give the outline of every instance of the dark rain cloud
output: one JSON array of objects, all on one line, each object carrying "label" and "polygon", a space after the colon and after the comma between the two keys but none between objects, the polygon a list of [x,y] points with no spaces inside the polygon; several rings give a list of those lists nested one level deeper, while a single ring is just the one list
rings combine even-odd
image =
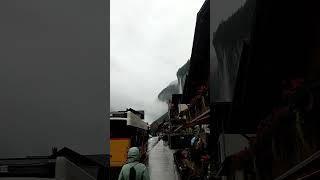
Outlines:
[{"label": "dark rain cloud", "polygon": [[106,34],[105,1],[65,0],[1,0],[0,5],[0,80],[1,84],[0,93],[0,115],[1,123],[0,130],[1,134],[0,139],[0,158],[11,157],[23,157],[27,155],[49,155],[52,146],[62,147],[66,146],[84,154],[106,153],[108,145],[107,140],[108,136],[106,116],[107,112],[106,101],[107,97],[106,86],[106,48],[105,44]]}]

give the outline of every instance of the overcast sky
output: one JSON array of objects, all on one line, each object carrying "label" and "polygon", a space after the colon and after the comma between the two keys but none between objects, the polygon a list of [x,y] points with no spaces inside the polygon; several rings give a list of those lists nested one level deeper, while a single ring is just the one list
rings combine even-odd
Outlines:
[{"label": "overcast sky", "polygon": [[146,121],[151,122],[167,111],[167,106],[156,99],[160,91],[176,79],[176,72],[189,58],[191,54],[196,18],[197,14],[205,0],[121,0],[111,0],[110,25],[110,45],[111,49],[110,56],[110,65],[111,71],[110,82],[111,110],[123,110],[127,108],[132,108],[140,110],[145,110],[146,116]]}]

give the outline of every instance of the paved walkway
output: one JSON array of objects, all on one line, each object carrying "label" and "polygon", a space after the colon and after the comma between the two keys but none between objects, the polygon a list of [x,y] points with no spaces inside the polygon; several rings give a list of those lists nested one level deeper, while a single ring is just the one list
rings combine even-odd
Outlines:
[{"label": "paved walkway", "polygon": [[150,146],[149,146],[151,149],[149,153],[149,160],[148,164],[150,173],[150,179],[153,180],[179,180],[178,172],[176,170],[173,157],[173,150],[169,149],[169,147],[164,145],[162,140],[161,139],[158,143],[158,138],[151,138],[149,141]]}]

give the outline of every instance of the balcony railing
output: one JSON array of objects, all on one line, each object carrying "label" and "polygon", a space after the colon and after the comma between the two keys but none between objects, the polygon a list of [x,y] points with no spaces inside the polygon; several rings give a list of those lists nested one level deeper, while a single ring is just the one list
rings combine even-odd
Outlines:
[{"label": "balcony railing", "polygon": [[204,97],[205,96],[198,96],[193,99],[192,103],[189,108],[189,117],[187,117],[187,122],[189,122],[195,119],[199,116],[203,114],[205,112],[209,110],[208,102],[207,104]]},{"label": "balcony railing", "polygon": [[174,132],[177,132],[183,128],[186,128],[194,126],[198,124],[205,124],[209,122],[210,113],[210,109],[207,102],[205,100],[204,96],[196,96],[191,102],[188,109],[182,112],[180,115],[186,117],[180,119],[181,123],[182,124],[175,129],[174,128]]},{"label": "balcony railing", "polygon": [[318,177],[320,173],[319,164],[320,166],[320,151],[318,151],[312,155],[308,158],[289,170],[274,180],[282,180],[297,179],[301,180],[309,178],[311,178],[311,176],[315,176]]}]

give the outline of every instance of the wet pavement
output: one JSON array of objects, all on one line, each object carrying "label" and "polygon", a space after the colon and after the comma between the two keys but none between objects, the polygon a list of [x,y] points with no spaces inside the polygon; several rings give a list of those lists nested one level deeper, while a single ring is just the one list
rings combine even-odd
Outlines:
[{"label": "wet pavement", "polygon": [[150,173],[150,179],[153,180],[179,180],[178,172],[177,171],[174,162],[173,155],[174,151],[170,149],[166,144],[165,146],[162,140],[158,141],[158,137],[154,137],[149,140],[149,158],[148,165]]}]

